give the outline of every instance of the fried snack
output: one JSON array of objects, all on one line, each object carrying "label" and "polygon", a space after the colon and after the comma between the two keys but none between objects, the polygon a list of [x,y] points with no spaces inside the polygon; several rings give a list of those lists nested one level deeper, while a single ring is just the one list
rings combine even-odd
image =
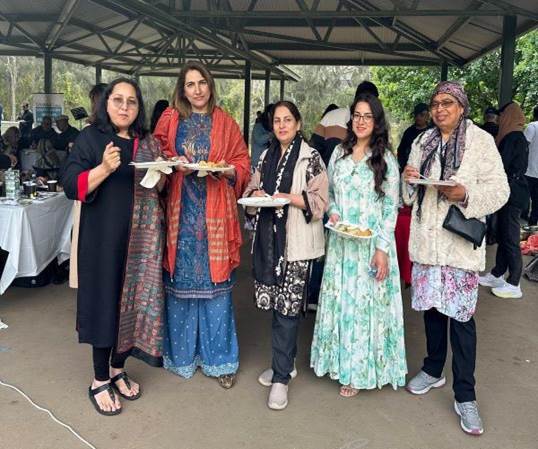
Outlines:
[{"label": "fried snack", "polygon": [[201,160],[203,161],[199,161],[198,165],[201,167],[206,168],[227,168],[228,166],[229,165],[224,162],[217,162],[209,161]]},{"label": "fried snack", "polygon": [[364,230],[356,228],[350,231],[347,231],[351,234],[358,237],[370,237],[372,234],[371,230],[368,229]]}]

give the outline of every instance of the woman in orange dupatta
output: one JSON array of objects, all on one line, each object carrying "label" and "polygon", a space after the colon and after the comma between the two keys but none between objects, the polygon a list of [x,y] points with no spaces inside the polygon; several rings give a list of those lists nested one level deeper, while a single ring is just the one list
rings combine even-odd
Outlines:
[{"label": "woman in orange dupatta", "polygon": [[177,157],[186,164],[208,161],[230,166],[229,170],[204,176],[204,172],[193,172],[180,164],[169,180],[167,202],[167,241],[164,261],[166,302],[164,354],[164,368],[186,378],[191,378],[199,366],[206,376],[216,377],[222,387],[229,388],[233,386],[239,363],[239,354],[231,293],[234,282],[233,272],[240,262],[241,235],[236,202],[248,183],[250,171],[248,151],[238,125],[232,117],[216,106],[214,79],[205,66],[197,62],[188,62],[181,70],[175,89],[172,107],[166,109],[157,124],[154,135],[160,142],[164,153],[168,158]]}]

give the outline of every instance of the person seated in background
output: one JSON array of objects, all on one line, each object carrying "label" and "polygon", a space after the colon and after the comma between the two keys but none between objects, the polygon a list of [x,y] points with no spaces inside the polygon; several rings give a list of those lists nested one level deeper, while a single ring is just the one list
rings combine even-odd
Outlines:
[{"label": "person seated in background", "polygon": [[35,128],[31,132],[30,141],[31,145],[35,148],[42,139],[49,140],[53,142],[57,135],[56,131],[52,127],[52,118],[49,116],[43,116],[41,124]]},{"label": "person seated in background", "polygon": [[18,128],[14,126],[8,128],[0,138],[0,152],[7,154],[12,154],[16,156],[18,155],[21,134]]},{"label": "person seated in background", "polygon": [[490,134],[495,138],[498,134],[499,128],[498,124],[499,112],[497,109],[492,106],[488,106],[484,112],[484,123],[480,127],[484,130]]},{"label": "person seated in background", "polygon": [[430,116],[429,111],[429,106],[425,103],[418,103],[414,108],[413,114],[415,123],[406,129],[403,134],[397,151],[398,161],[401,173],[407,164],[413,141],[424,131],[429,127]]},{"label": "person seated in background", "polygon": [[46,180],[58,179],[58,173],[63,161],[62,157],[58,153],[55,149],[51,141],[47,139],[40,139],[37,145],[37,152],[40,153],[36,163],[33,167],[37,176]]},{"label": "person seated in background", "polygon": [[54,135],[53,145],[56,150],[65,152],[69,152],[70,148],[76,139],[79,133],[79,131],[75,128],[69,124],[69,119],[67,115],[61,115],[56,118],[55,122],[58,129],[61,133]]},{"label": "person seated in background", "polygon": [[150,122],[150,132],[153,134],[154,131],[158,121],[164,111],[169,105],[169,101],[165,99],[160,99],[155,103],[152,114]]}]

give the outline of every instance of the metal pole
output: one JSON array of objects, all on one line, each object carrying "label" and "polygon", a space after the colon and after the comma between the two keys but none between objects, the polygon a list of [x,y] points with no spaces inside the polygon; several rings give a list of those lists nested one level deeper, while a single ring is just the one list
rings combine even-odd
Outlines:
[{"label": "metal pole", "polygon": [[245,63],[244,88],[244,104],[243,123],[243,127],[244,139],[248,146],[249,138],[250,112],[251,94],[251,63],[247,60]]},{"label": "metal pole", "polygon": [[46,52],[45,54],[44,52],[44,93],[48,94],[52,93],[52,56],[50,53]]},{"label": "metal pole", "polygon": [[513,88],[513,79],[514,57],[516,42],[516,30],[517,20],[516,16],[503,16],[503,40],[501,54],[501,69],[499,91],[499,107],[503,106],[507,103],[512,100]]},{"label": "metal pole", "polygon": [[97,64],[95,67],[95,82],[96,84],[100,84],[102,81],[102,68],[100,64]]},{"label": "metal pole", "polygon": [[441,81],[447,81],[448,79],[448,64],[446,61],[442,61],[444,62],[441,65]]},{"label": "metal pole", "polygon": [[280,83],[280,100],[284,100],[285,90],[285,79],[283,78],[281,78]]},{"label": "metal pole", "polygon": [[265,76],[264,97],[264,104],[265,108],[269,103],[270,99],[270,88],[271,76],[271,72],[268,68],[265,71]]}]

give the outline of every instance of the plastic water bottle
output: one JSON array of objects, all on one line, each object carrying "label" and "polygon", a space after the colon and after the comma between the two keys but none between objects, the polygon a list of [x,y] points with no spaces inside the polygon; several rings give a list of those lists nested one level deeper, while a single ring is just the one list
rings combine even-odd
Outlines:
[{"label": "plastic water bottle", "polygon": [[20,195],[20,175],[19,170],[8,169],[5,173],[5,178],[6,198],[13,199],[19,199]]}]

